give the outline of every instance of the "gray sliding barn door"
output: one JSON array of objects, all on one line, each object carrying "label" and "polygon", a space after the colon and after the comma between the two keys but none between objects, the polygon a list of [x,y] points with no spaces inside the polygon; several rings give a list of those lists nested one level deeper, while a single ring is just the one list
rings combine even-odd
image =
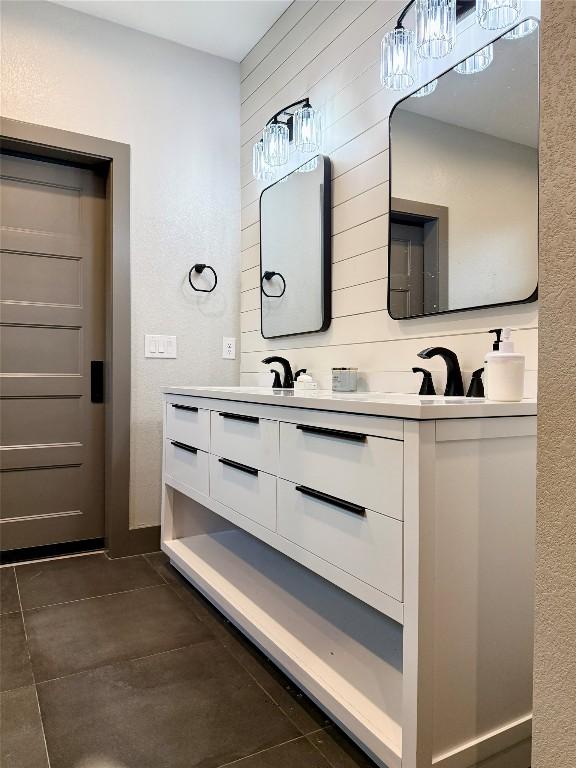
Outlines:
[{"label": "gray sliding barn door", "polygon": [[104,404],[91,401],[91,362],[105,360],[105,259],[106,210],[105,181],[90,170],[1,154],[0,205],[0,424],[1,449],[0,548],[4,550],[100,537],[104,536]]}]

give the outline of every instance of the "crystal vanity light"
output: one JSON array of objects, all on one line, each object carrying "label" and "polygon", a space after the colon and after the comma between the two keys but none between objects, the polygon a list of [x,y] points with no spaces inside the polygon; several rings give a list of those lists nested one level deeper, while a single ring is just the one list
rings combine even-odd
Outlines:
[{"label": "crystal vanity light", "polygon": [[[439,59],[448,55],[454,48],[456,36],[456,0],[410,0],[399,15],[395,28],[384,35],[381,45],[380,75],[382,85],[391,90],[405,90],[411,88],[416,82],[419,60]],[[476,0],[476,20],[481,27],[492,30],[502,29],[513,24],[520,16],[522,0]],[[487,68],[493,60],[493,47],[489,45],[454,68],[459,74],[474,74]],[[539,24],[533,20],[527,20],[504,36],[508,39],[517,39],[533,32]],[[403,24],[405,17],[413,6],[415,7],[416,32],[405,28]],[[434,81],[411,94],[416,97],[428,95],[434,91],[436,85]]]},{"label": "crystal vanity light", "polygon": [[521,0],[476,0],[476,13],[478,22],[483,28],[493,30],[501,29],[512,24],[518,19],[521,8]]},{"label": "crystal vanity light", "polygon": [[529,19],[521,23],[504,35],[504,39],[511,40],[516,40],[528,36],[538,29],[539,23],[534,19]]},{"label": "crystal vanity light", "polygon": [[454,47],[456,32],[456,5],[455,0],[416,0],[416,19],[417,49],[419,56],[423,59],[431,59],[441,58],[449,54]]},{"label": "crystal vanity light", "polygon": [[476,74],[486,69],[493,62],[493,45],[492,43],[466,59],[455,67],[454,69],[457,73],[465,75]]},{"label": "crystal vanity light", "polygon": [[261,140],[253,145],[253,176],[260,181],[269,182],[281,175],[285,169],[283,168],[289,161],[291,145],[303,155],[303,163],[298,170],[303,173],[313,170],[318,166],[313,155],[317,155],[321,148],[322,136],[322,117],[320,112],[314,108],[306,98],[285,107],[274,115],[267,123],[263,131]]},{"label": "crystal vanity light", "polygon": [[400,25],[390,32],[386,33],[381,43],[381,83],[390,90],[403,90],[411,87],[415,81],[417,69],[417,64],[415,48],[415,34],[412,30],[408,30]]},{"label": "crystal vanity light", "polygon": [[438,79],[434,79],[434,80],[424,86],[411,95],[412,98],[418,98],[430,95],[436,90]]}]

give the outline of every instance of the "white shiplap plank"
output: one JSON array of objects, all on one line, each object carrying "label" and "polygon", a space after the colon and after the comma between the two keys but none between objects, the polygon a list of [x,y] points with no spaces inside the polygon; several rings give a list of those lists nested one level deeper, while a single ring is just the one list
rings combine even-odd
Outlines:
[{"label": "white shiplap plank", "polygon": [[282,67],[292,54],[296,53],[306,41],[341,4],[344,0],[322,0],[315,4],[299,22],[295,24],[292,28],[263,60],[241,81],[241,99],[242,103],[256,92],[278,69]]},{"label": "white shiplap plank", "polygon": [[334,207],[332,221],[332,232],[334,237],[343,232],[365,222],[382,216],[388,212],[389,205],[388,194],[388,183],[383,183]]},{"label": "white shiplap plank", "polygon": [[332,188],[332,200],[334,207],[377,186],[382,184],[388,180],[388,152],[382,152],[333,180]]},{"label": "white shiplap plank", "polygon": [[332,298],[332,314],[333,318],[347,317],[362,313],[377,313],[385,309],[387,304],[387,280],[383,279],[352,286],[333,291]]},{"label": "white shiplap plank", "polygon": [[270,54],[295,25],[313,8],[316,3],[315,0],[295,0],[286,10],[262,38],[256,44],[245,57],[240,64],[240,76],[243,81],[250,73],[266,56]]},{"label": "white shiplap plank", "polygon": [[259,222],[252,225],[241,231],[241,250],[243,251],[253,246],[259,242]]},{"label": "white shiplap plank", "polygon": [[332,260],[335,262],[387,246],[388,238],[388,216],[384,215],[349,229],[337,235],[332,238]]},{"label": "white shiplap plank", "polygon": [[251,291],[258,287],[259,283],[259,279],[260,269],[259,265],[241,272],[241,292]]},{"label": "white shiplap plank", "polygon": [[252,268],[259,264],[260,249],[259,242],[241,253],[241,269],[244,270]]},{"label": "white shiplap plank", "polygon": [[368,282],[381,280],[387,277],[388,269],[388,248],[380,248],[348,259],[333,263],[332,272],[332,285],[334,291]]},{"label": "white shiplap plank", "polygon": [[260,293],[258,288],[250,290],[241,292],[240,297],[240,304],[241,312],[247,312],[255,309],[259,309]]}]

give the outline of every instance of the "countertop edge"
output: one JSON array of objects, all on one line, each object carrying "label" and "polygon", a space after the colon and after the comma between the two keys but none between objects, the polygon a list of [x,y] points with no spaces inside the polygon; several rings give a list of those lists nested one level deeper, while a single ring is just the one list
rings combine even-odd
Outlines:
[{"label": "countertop edge", "polygon": [[[528,416],[537,416],[537,401],[528,398],[520,402],[512,403],[482,401],[449,403],[437,402],[420,404],[387,400],[362,400],[314,397],[291,393],[245,392],[228,390],[221,388],[178,386],[166,386],[161,389],[164,395],[186,396],[255,404],[337,412],[379,417],[398,418],[422,421],[471,418],[494,418]],[[372,393],[376,396],[394,398],[394,393]]]}]

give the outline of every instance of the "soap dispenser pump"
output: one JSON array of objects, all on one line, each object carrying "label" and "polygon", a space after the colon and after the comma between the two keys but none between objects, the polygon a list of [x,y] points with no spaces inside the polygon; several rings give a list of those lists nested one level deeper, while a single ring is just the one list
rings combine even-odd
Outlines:
[{"label": "soap dispenser pump", "polygon": [[495,401],[513,402],[522,400],[524,387],[525,361],[525,355],[514,352],[514,343],[511,338],[511,328],[503,328],[497,338],[493,350],[486,355],[486,370],[487,374],[486,391],[487,399]]}]

